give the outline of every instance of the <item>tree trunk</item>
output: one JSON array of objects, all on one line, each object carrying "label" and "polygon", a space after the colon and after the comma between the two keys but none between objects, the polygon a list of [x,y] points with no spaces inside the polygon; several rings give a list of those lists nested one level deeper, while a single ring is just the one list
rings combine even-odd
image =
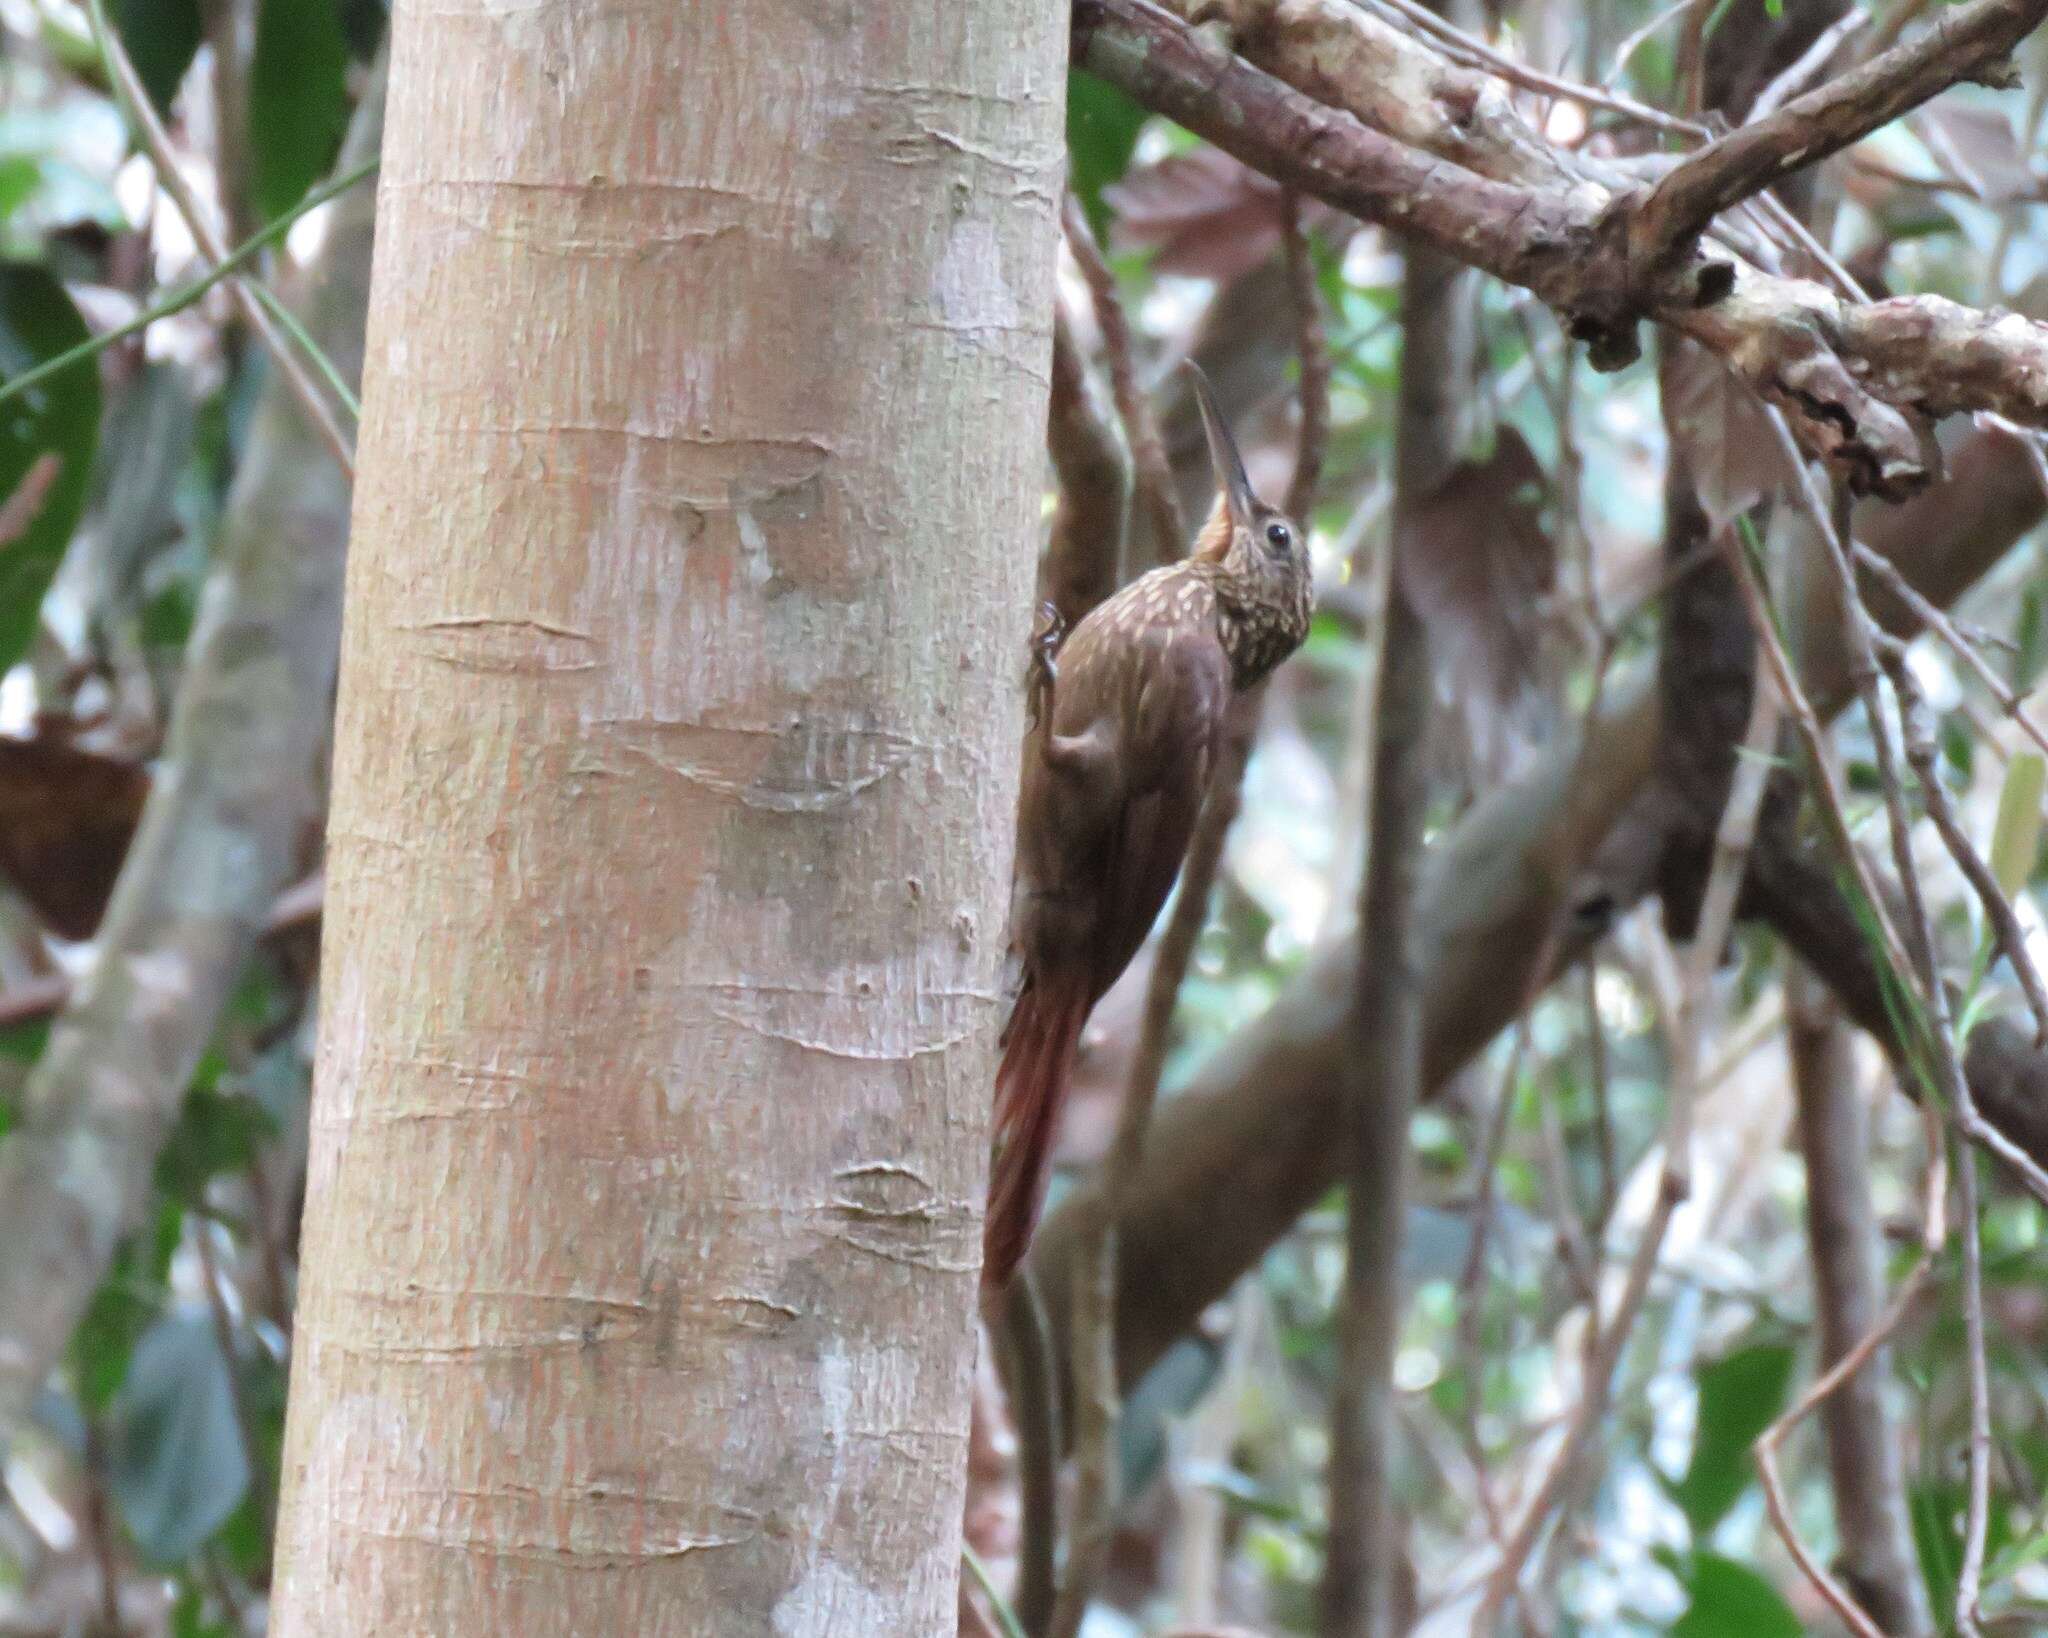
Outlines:
[{"label": "tree trunk", "polygon": [[1065,22],[1058,9],[997,0],[924,10],[782,0],[603,11],[543,0],[519,6],[398,9],[337,734],[321,1041],[276,1585],[278,1634],[935,1634],[952,1630],[973,1351],[972,1317],[1046,395]]}]

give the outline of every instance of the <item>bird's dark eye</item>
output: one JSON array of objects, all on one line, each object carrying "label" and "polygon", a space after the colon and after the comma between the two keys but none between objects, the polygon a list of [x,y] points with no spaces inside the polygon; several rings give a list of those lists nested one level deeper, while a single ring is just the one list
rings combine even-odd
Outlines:
[{"label": "bird's dark eye", "polygon": [[1265,532],[1267,540],[1274,549],[1284,551],[1292,542],[1292,532],[1285,522],[1275,521],[1268,524]]}]

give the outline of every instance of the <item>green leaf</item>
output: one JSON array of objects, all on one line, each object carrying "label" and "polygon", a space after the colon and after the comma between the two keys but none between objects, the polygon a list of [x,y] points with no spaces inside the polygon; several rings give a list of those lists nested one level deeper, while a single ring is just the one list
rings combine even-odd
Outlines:
[{"label": "green leaf", "polygon": [[1704,1541],[1736,1502],[1755,1476],[1750,1447],[1784,1405],[1794,1365],[1794,1349],[1787,1344],[1758,1344],[1735,1351],[1704,1367],[1698,1375],[1698,1432],[1687,1472],[1671,1489],[1692,1527],[1695,1541]]},{"label": "green leaf", "polygon": [[2014,650],[2010,667],[2009,681],[2016,692],[2026,694],[2048,658],[2048,623],[2044,623],[2042,587],[2037,581],[2024,588],[2013,636]]},{"label": "green leaf", "polygon": [[166,1301],[169,1266],[182,1231],[182,1208],[168,1201],[159,1212],[153,1238],[139,1235],[122,1245],[72,1338],[70,1353],[80,1400],[88,1412],[96,1413],[108,1405],[126,1378],[137,1341],[150,1328]]},{"label": "green leaf", "polygon": [[2038,851],[2041,827],[2044,783],[2048,783],[2048,764],[2039,753],[2026,752],[2013,755],[2001,792],[1992,840],[1991,867],[2000,887],[2008,898],[2020,892],[2031,878]]},{"label": "green leaf", "polygon": [[[0,505],[15,496],[34,471],[38,484],[48,482],[39,505],[22,536],[0,547],[0,673],[22,657],[37,629],[42,598],[66,548],[87,496],[101,413],[101,388],[95,362],[85,358],[0,406]],[[0,265],[0,379],[11,377],[87,339],[87,327],[59,283],[45,271],[28,265]]]},{"label": "green leaf", "polygon": [[109,0],[108,16],[157,109],[166,112],[203,35],[198,0]]},{"label": "green leaf", "polygon": [[334,0],[262,0],[250,73],[249,102],[252,204],[262,218],[284,215],[329,170],[339,150],[349,112],[345,78],[349,52]]},{"label": "green leaf", "polygon": [[1716,1554],[1698,1551],[1672,1566],[1691,1597],[1687,1610],[1669,1629],[1670,1638],[1801,1638],[1804,1629],[1781,1595],[1770,1583],[1747,1566]]},{"label": "green leaf", "polygon": [[1101,200],[1102,189],[1123,177],[1147,113],[1120,90],[1078,68],[1068,77],[1067,131],[1072,186],[1083,205],[1095,234],[1106,235],[1111,217]]},{"label": "green leaf", "polygon": [[174,1563],[203,1545],[240,1504],[252,1479],[236,1408],[231,1362],[223,1356],[211,1316],[202,1304],[186,1304],[164,1315],[138,1343],[123,1387],[110,1408],[109,1486],[126,1524],[146,1558],[157,1563]]},{"label": "green leaf", "polygon": [[217,1174],[244,1170],[255,1158],[263,1142],[276,1132],[276,1124],[258,1098],[244,1093],[226,1094],[202,1087],[189,1088],[177,1121],[158,1160],[155,1183],[165,1194],[197,1205],[208,1182]]}]

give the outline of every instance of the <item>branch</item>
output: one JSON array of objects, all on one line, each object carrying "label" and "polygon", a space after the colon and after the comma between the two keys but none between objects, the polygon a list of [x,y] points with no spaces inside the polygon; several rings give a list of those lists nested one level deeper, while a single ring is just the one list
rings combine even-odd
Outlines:
[{"label": "branch", "polygon": [[[1883,1393],[1883,1242],[1871,1193],[1868,1118],[1853,1062],[1850,1037],[1837,1007],[1805,971],[1791,974],[1789,1046],[1806,1178],[1806,1211],[1822,1378],[1780,1422],[1785,1430],[1816,1403],[1821,1405],[1843,1575],[1851,1594],[1885,1633],[1921,1638],[1932,1625],[1911,1535],[1898,1434]],[[1895,1313],[1903,1315],[1932,1266],[1929,1254],[1901,1289]],[[1760,1463],[1775,1455],[1778,1428],[1758,1448]],[[1940,1155],[1938,1130],[1930,1162]]]},{"label": "branch", "polygon": [[1698,340],[1790,419],[1801,446],[1862,492],[1900,499],[1925,485],[1939,468],[1926,418],[1956,410],[1992,409],[2026,425],[2048,425],[2048,330],[2017,316],[1979,313],[1929,296],[1858,305],[1811,281],[1772,276],[1718,242],[1646,277],[1629,250],[1633,180],[1624,168],[1562,153],[1519,118],[1498,81],[1440,59],[1424,45],[1331,0],[1283,0],[1246,40],[1272,73],[1228,52],[1146,0],[1075,0],[1075,60],[1249,165],[1326,202],[1535,292],[1593,347],[1594,363],[1612,366],[1635,356],[1634,324],[1645,316]]},{"label": "branch", "polygon": [[1891,49],[1696,151],[1656,184],[1646,200],[1628,206],[1635,252],[1647,267],[1688,250],[1719,213],[1851,145],[1963,80],[1981,78],[2048,14],[2048,0],[1973,0],[1944,13],[1924,35]]},{"label": "branch", "polygon": [[1131,462],[1113,410],[1095,373],[1079,349],[1064,304],[1055,303],[1047,446],[1058,481],[1058,496],[1045,556],[1046,591],[1069,630],[1122,582],[1132,487]]},{"label": "branch", "polygon": [[1109,363],[1113,394],[1123,426],[1137,485],[1137,502],[1148,521],[1153,538],[1150,565],[1176,561],[1185,550],[1187,539],[1167,458],[1150,402],[1137,382],[1133,340],[1113,274],[1097,244],[1079,200],[1070,190],[1065,197],[1061,219],[1066,240],[1090,292]]},{"label": "branch", "polygon": [[1361,886],[1349,1049],[1342,1074],[1342,1150],[1346,1188],[1346,1257],[1331,1413],[1329,1542],[1321,1594],[1322,1638],[1376,1638],[1392,1629],[1397,1568],[1405,1558],[1392,1507],[1394,1360],[1403,1316],[1400,1265],[1411,1113],[1422,1097],[1423,1038],[1416,907],[1429,793],[1432,668],[1428,628],[1408,592],[1405,563],[1424,547],[1416,518],[1461,455],[1462,396],[1457,387],[1471,378],[1472,333],[1459,308],[1460,264],[1416,246],[1408,248],[1402,288],[1403,343],[1396,445],[1395,519],[1376,669],[1366,868]]},{"label": "branch", "polygon": [[[96,46],[151,159],[159,183],[185,221],[193,239],[210,262],[217,265],[229,261],[230,251],[180,171],[167,133],[119,37],[105,16],[103,0],[87,0],[88,17]],[[270,352],[277,369],[346,477],[353,478],[353,452],[331,408],[306,371],[306,364],[287,333],[290,320],[275,306],[266,304],[261,286],[238,272],[230,278],[230,288],[245,317]],[[322,355],[330,349],[315,347]]]},{"label": "branch", "polygon": [[[337,643],[349,485],[301,416],[280,375],[265,389],[231,493],[172,718],[166,759],[102,925],[93,969],[67,1004],[25,1089],[21,1122],[0,1147],[0,1238],[13,1252],[0,1262],[0,1444],[8,1439],[64,1349],[118,1244],[146,1202],[158,1151],[240,969],[291,869],[316,803],[316,764],[326,733]],[[306,317],[326,350],[359,368],[374,200],[362,191],[343,199],[307,295]],[[383,106],[381,74],[358,109],[340,166],[356,166],[377,146]]]}]

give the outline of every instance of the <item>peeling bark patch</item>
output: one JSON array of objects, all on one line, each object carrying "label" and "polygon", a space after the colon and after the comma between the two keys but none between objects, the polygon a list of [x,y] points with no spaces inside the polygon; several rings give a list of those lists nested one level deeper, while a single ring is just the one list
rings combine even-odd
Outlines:
[{"label": "peeling bark patch", "polygon": [[819,813],[839,808],[899,770],[921,743],[890,731],[794,719],[784,727],[610,720],[598,725],[607,738],[632,754],[705,789],[761,811],[789,814]]},{"label": "peeling bark patch", "polygon": [[429,658],[457,669],[504,674],[543,674],[589,670],[597,666],[596,644],[588,634],[535,618],[480,615],[450,615],[399,628],[418,635],[421,649]]}]

